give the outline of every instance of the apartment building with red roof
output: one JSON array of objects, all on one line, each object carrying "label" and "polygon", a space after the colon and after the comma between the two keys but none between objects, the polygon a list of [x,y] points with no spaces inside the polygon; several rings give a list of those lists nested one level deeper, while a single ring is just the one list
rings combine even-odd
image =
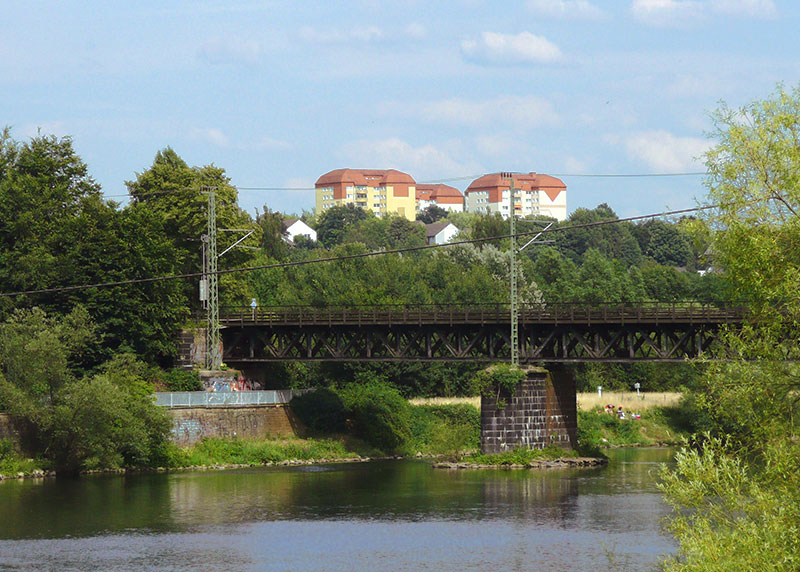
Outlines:
[{"label": "apartment building with red roof", "polygon": [[416,191],[417,211],[421,211],[432,205],[437,206],[451,212],[463,212],[464,208],[464,195],[457,188],[442,184],[417,184]]},{"label": "apartment building with red roof", "polygon": [[316,196],[316,211],[320,213],[334,206],[354,204],[377,215],[396,214],[415,221],[416,211],[416,183],[410,175],[393,169],[384,170],[356,169],[336,169],[323,175],[315,182]]},{"label": "apartment building with red roof", "polygon": [[[541,215],[552,217],[558,220],[565,220],[567,215],[566,186],[560,179],[548,175],[532,173],[512,173],[514,185],[514,211],[518,217]],[[508,218],[510,211],[510,179],[506,178],[500,173],[493,173],[482,176],[471,183],[465,192],[465,206],[467,212],[486,213],[500,213],[504,218]]]}]

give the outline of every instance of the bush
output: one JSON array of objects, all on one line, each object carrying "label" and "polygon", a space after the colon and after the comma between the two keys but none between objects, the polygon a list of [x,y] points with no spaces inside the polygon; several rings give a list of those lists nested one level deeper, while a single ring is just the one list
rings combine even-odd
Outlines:
[{"label": "bush", "polygon": [[304,425],[315,431],[322,432],[335,433],[344,431],[346,427],[346,414],[344,405],[341,398],[335,391],[326,388],[307,392],[294,397],[290,403],[290,407]]},{"label": "bush", "polygon": [[190,371],[177,368],[165,371],[162,376],[162,380],[169,391],[179,392],[180,391],[203,391],[203,385],[199,378],[199,374],[195,371]]},{"label": "bush", "polygon": [[377,382],[362,384],[352,384],[339,392],[357,435],[375,447],[387,453],[392,453],[397,451],[411,439],[411,407],[396,388],[388,384]]},{"label": "bush", "polygon": [[433,406],[429,405],[411,406],[411,432],[412,436],[407,446],[409,452],[413,453],[417,452],[458,457],[460,452],[478,449],[480,445],[480,413],[475,406],[464,404]]},{"label": "bush", "polygon": [[472,380],[472,393],[495,398],[499,409],[503,409],[507,403],[507,399],[513,397],[520,383],[525,377],[525,373],[519,368],[507,363],[499,363],[491,366],[477,373]]}]

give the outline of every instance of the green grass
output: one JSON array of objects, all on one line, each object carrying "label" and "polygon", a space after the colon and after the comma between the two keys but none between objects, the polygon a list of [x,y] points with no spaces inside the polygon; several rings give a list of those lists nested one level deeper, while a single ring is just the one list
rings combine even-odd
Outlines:
[{"label": "green grass", "polygon": [[666,443],[680,443],[681,439],[691,433],[691,426],[679,406],[667,406],[665,407],[656,407],[643,411],[640,419],[620,419],[613,415],[609,415],[599,408],[592,410],[578,412],[578,440],[582,447],[644,446]]},{"label": "green grass", "polygon": [[411,406],[411,437],[403,447],[404,453],[413,455],[417,453],[448,456],[457,456],[464,452],[477,450],[480,446],[480,411],[475,407],[468,404],[455,404],[451,405],[421,405]]},{"label": "green grass", "polygon": [[171,453],[171,466],[178,467],[190,466],[241,465],[257,465],[292,460],[335,460],[358,456],[364,449],[349,447],[343,440],[331,439],[288,439],[261,441],[253,441],[236,438],[207,438],[192,447],[180,449],[175,447]]},{"label": "green grass", "polygon": [[29,475],[38,470],[45,470],[49,467],[43,461],[35,459],[24,458],[17,453],[9,439],[0,439],[0,475],[16,477],[20,473]]}]

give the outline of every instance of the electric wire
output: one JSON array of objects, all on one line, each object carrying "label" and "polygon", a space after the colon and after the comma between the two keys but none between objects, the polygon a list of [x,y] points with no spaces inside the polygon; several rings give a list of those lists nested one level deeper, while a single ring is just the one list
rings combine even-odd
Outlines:
[{"label": "electric wire", "polygon": [[[216,275],[300,266],[321,263],[352,260],[371,257],[422,251],[468,244],[475,244],[516,237],[567,231],[656,218],[674,216],[718,208],[723,205],[708,205],[697,207],[667,211],[618,219],[613,219],[533,231],[457,241],[443,244],[435,244],[369,252],[349,255],[328,257],[237,268],[217,270]],[[57,287],[1,293],[0,298],[25,295],[45,294],[78,291],[87,289],[111,287],[158,282],[179,279],[198,278],[208,274],[203,272],[193,272],[173,275],[90,284]]]},{"label": "electric wire", "polygon": [[[553,173],[549,176],[569,178],[663,178],[707,175],[703,170],[694,172],[664,173]],[[269,186],[243,186],[229,185],[239,191],[251,192],[310,191],[314,191],[317,187],[291,187]],[[468,175],[417,182],[418,185],[426,185],[477,179],[486,175],[487,173],[475,175]],[[147,197],[173,193],[185,190],[201,190],[198,186],[162,191],[156,191],[140,194],[141,197]],[[115,198],[134,197],[129,193],[126,194],[102,195],[106,198]],[[562,188],[558,186],[548,186],[537,186],[537,189],[554,188]],[[515,175],[527,173],[511,173]]]}]

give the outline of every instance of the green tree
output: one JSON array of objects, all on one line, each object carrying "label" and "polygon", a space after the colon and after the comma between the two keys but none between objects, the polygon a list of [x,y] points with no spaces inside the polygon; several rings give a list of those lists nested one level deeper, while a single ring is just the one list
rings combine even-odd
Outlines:
[{"label": "green tree", "polygon": [[[475,219],[472,229],[472,239],[488,239],[494,237],[509,235],[509,223],[498,213],[481,216]],[[508,240],[497,239],[495,240],[488,240],[479,244],[489,244],[499,248],[503,244],[508,242]]]},{"label": "green tree", "polygon": [[341,243],[351,243],[358,242],[362,243],[371,251],[382,249],[396,249],[425,245],[425,227],[419,223],[410,221],[404,217],[394,216],[389,216],[382,218],[371,216],[355,223],[346,228],[341,237]]},{"label": "green tree", "polygon": [[62,318],[48,316],[44,311],[38,308],[27,310],[16,310],[9,319],[0,324],[0,369],[6,380],[31,399],[38,400],[46,397],[52,400],[59,389],[81,373],[85,353],[95,340],[95,330],[86,311],[78,307]]},{"label": "green tree", "polygon": [[629,266],[639,263],[642,255],[638,242],[633,234],[634,225],[630,223],[598,224],[608,221],[614,221],[618,220],[617,214],[606,204],[604,203],[592,210],[580,208],[573,211],[566,221],[559,224],[561,228],[570,229],[553,233],[553,237],[559,250],[576,263],[580,263],[582,257],[590,249],[595,249],[608,258],[620,260]]},{"label": "green tree", "polygon": [[713,116],[717,143],[707,154],[709,201],[719,206],[710,212],[709,224],[716,229],[712,246],[715,263],[720,265],[735,297],[748,302],[752,319],[739,331],[724,335],[729,354],[741,361],[711,364],[695,396],[701,413],[707,420],[711,434],[726,435],[725,439],[706,439],[697,450],[683,450],[676,469],[661,474],[666,497],[676,509],[670,524],[680,544],[681,557],[666,566],[671,570],[795,570],[800,560],[796,529],[800,516],[800,484],[797,479],[798,449],[793,420],[798,412],[797,393],[800,388],[800,369],[788,359],[798,358],[797,337],[800,309],[800,87],[788,91],[781,86],[770,98],[733,110],[724,104]]},{"label": "green tree", "polygon": [[0,134],[0,286],[5,291],[39,289],[61,284],[63,276],[73,270],[61,254],[75,236],[69,236],[64,227],[66,221],[79,218],[85,210],[102,208],[100,188],[89,175],[87,165],[75,154],[70,137],[58,138],[51,136],[37,136],[25,144],[14,141],[7,127]]},{"label": "green tree", "polygon": [[644,299],[644,291],[640,273],[628,271],[621,262],[612,261],[607,258],[598,250],[591,249],[585,253],[582,264],[578,270],[576,290],[577,300],[592,303],[603,303],[636,302]]},{"label": "green tree", "polygon": [[534,262],[533,276],[542,291],[545,302],[573,302],[579,299],[577,279],[577,267],[572,261],[561,254],[557,249],[550,247],[545,247],[537,250]]},{"label": "green tree", "polygon": [[691,261],[692,251],[689,242],[676,226],[660,220],[651,220],[634,227],[634,234],[643,253],[659,264],[684,267]]},{"label": "green tree", "polygon": [[0,325],[0,408],[8,412],[20,433],[27,452],[49,460],[57,472],[74,474],[84,469],[133,466],[149,466],[164,461],[171,423],[163,410],[156,407],[151,398],[153,387],[142,377],[148,367],[131,356],[118,356],[93,375],[85,375],[85,364],[81,362],[82,352],[93,336],[92,326],[85,311],[76,310],[64,318],[50,317],[39,309],[28,311],[17,311],[10,319]]},{"label": "green tree", "polygon": [[691,289],[689,279],[686,272],[682,272],[671,266],[664,266],[657,264],[650,263],[643,266],[640,270],[647,298],[652,300],[665,302],[685,300],[691,297]]},{"label": "green tree", "polygon": [[372,213],[360,208],[353,204],[334,206],[324,211],[318,218],[316,228],[318,241],[326,248],[331,248],[341,243],[344,236],[350,226],[371,216],[375,216]]},{"label": "green tree", "polygon": [[[13,140],[6,129],[0,140],[0,291],[9,291],[83,285],[169,275],[181,270],[176,261],[180,258],[159,217],[134,206],[119,211],[115,204],[103,202],[98,185],[89,176],[87,167],[75,153],[70,139],[39,135],[24,145]],[[67,314],[77,305],[84,306],[97,325],[100,344],[94,345],[96,364],[118,348],[138,351],[152,359],[171,355],[174,351],[174,332],[187,314],[180,282],[164,281],[111,288],[82,288],[63,293],[0,298],[0,315],[16,308],[39,306],[51,312]]]},{"label": "green tree", "polygon": [[[213,165],[190,167],[172,148],[168,147],[157,152],[152,165],[146,170],[137,174],[135,180],[125,182],[136,204],[158,215],[163,222],[166,234],[173,242],[177,250],[178,265],[184,274],[202,271],[202,249],[201,236],[207,233],[208,217],[208,189],[213,188],[215,193],[217,229],[252,229],[257,231],[243,245],[253,247],[259,244],[261,237],[261,228],[237,205],[238,193],[223,169]],[[223,304],[243,304],[247,297],[246,279],[238,275],[231,274],[220,277],[220,298]],[[233,248],[219,262],[228,268],[246,266],[253,258],[252,251],[242,248]],[[233,232],[218,231],[218,254],[241,237],[242,231]],[[183,291],[194,307],[198,309],[197,283],[186,281]]]},{"label": "green tree", "polygon": [[438,221],[448,216],[448,211],[436,205],[430,205],[418,213],[415,219],[425,224],[430,224]]},{"label": "green tree", "polygon": [[284,238],[284,231],[283,227],[284,219],[283,215],[279,212],[269,211],[265,205],[262,214],[258,215],[256,222],[261,229],[261,240],[260,245],[262,252],[271,258],[278,260],[284,259],[287,253],[288,246]]}]

